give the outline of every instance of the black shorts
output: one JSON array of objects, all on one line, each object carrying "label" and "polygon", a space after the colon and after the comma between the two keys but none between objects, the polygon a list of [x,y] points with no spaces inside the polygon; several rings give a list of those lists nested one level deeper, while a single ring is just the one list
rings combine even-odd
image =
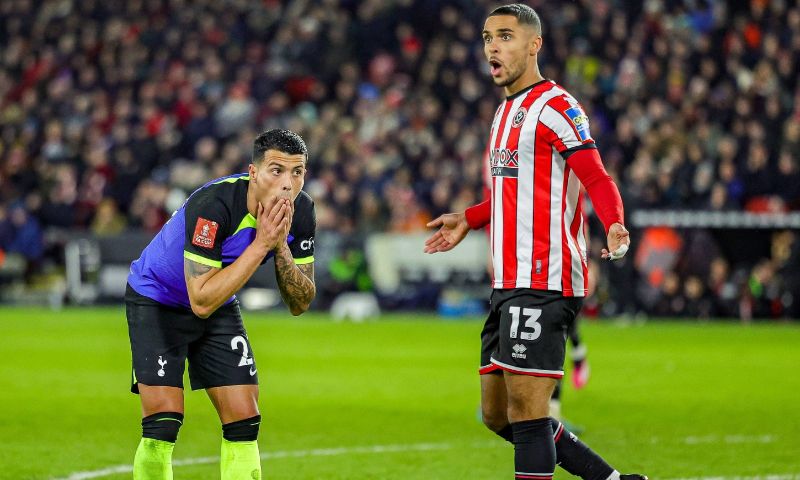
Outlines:
[{"label": "black shorts", "polygon": [[575,321],[583,302],[582,297],[565,297],[559,292],[525,289],[494,289],[490,298],[490,311],[481,335],[481,359],[480,374],[508,372],[520,374],[558,378],[563,377],[563,369],[567,331]]},{"label": "black shorts", "polygon": [[243,324],[238,301],[222,306],[206,319],[199,318],[189,309],[166,306],[137,293],[128,284],[125,297],[126,311],[132,355],[133,370],[131,392],[138,393],[138,382],[146,385],[182,387],[185,363],[188,358],[190,383],[193,390],[220,386],[258,384],[256,366],[249,341]]}]

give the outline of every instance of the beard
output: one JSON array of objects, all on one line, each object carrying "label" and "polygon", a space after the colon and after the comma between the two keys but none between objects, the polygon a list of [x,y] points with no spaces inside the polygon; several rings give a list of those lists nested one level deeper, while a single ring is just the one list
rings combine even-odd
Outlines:
[{"label": "beard", "polygon": [[512,71],[511,69],[507,69],[508,73],[507,78],[503,80],[501,79],[493,79],[495,84],[500,87],[507,87],[515,82],[521,77],[524,72],[524,65],[520,66]]}]

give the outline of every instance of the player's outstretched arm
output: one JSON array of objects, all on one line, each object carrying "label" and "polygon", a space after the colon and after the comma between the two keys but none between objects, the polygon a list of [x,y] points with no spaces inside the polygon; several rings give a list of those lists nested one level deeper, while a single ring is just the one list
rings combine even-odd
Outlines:
[{"label": "player's outstretched arm", "polygon": [[465,216],[463,213],[448,213],[440,216],[427,224],[428,227],[440,227],[425,243],[424,252],[430,254],[441,252],[449,251],[461,242],[466,236],[470,229]]}]

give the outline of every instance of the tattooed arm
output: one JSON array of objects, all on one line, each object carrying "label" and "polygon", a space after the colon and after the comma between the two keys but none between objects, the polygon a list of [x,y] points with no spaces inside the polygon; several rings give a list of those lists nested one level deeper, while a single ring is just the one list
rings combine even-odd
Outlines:
[{"label": "tattooed arm", "polygon": [[188,259],[184,259],[184,274],[192,310],[198,317],[207,318],[243,287],[259,266],[267,252],[266,248],[252,243],[235,262],[223,269],[208,266]]},{"label": "tattooed arm", "polygon": [[315,296],[316,290],[314,280],[313,262],[300,265],[296,265],[288,245],[284,245],[276,250],[275,262],[276,279],[284,302],[288,307],[291,313],[296,316],[301,314],[307,310]]}]

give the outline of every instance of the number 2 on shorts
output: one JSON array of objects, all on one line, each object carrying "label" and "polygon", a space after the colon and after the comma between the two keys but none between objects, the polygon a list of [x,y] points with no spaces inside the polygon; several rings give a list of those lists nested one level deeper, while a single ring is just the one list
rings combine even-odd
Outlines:
[{"label": "number 2 on shorts", "polygon": [[[541,334],[541,325],[537,320],[541,317],[542,311],[541,309],[531,308],[523,308],[521,314],[527,317],[524,327],[532,329],[532,332],[525,331],[519,332],[519,337],[524,340],[536,340]],[[520,316],[520,307],[516,306],[510,306],[509,310],[512,320],[510,331],[510,338],[516,339],[518,335]]]},{"label": "number 2 on shorts", "polygon": [[253,364],[253,358],[248,358],[249,351],[244,337],[240,336],[235,336],[231,341],[231,348],[235,351],[237,350],[237,346],[241,345],[243,351],[241,359],[238,366],[251,365]]}]

